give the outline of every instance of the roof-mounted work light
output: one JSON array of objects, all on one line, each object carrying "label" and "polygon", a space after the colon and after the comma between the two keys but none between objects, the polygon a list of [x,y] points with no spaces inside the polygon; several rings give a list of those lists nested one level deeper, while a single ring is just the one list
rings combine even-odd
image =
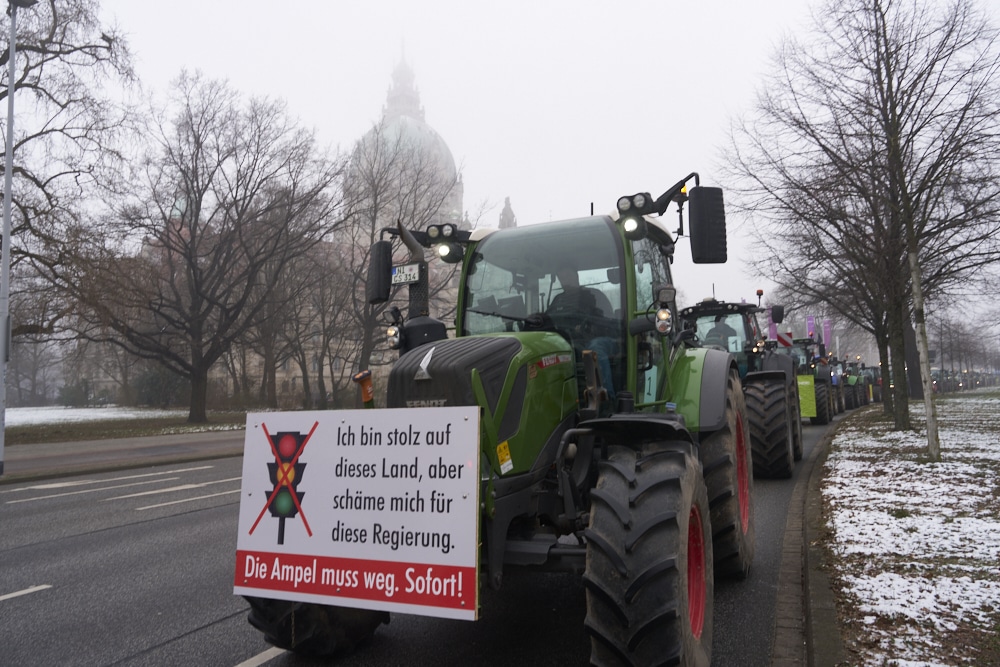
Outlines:
[{"label": "roof-mounted work light", "polygon": [[630,240],[638,240],[644,238],[647,233],[647,225],[643,216],[654,212],[654,202],[649,193],[639,193],[634,195],[621,197],[617,203],[620,223],[626,237]]},{"label": "roof-mounted work light", "polygon": [[461,245],[454,242],[450,241],[437,244],[437,251],[440,258],[447,263],[457,263],[461,261],[464,255],[463,249]]}]

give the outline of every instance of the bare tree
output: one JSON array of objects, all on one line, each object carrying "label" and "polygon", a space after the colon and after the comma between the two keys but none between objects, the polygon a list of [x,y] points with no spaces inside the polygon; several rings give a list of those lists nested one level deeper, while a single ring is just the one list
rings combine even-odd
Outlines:
[{"label": "bare tree", "polygon": [[[457,175],[447,173],[437,155],[393,125],[382,121],[357,144],[351,157],[346,186],[350,212],[347,221],[336,240],[345,250],[346,263],[354,285],[363,286],[366,277],[371,244],[380,238],[381,230],[401,222],[410,229],[422,229],[428,224],[446,221],[459,223],[443,206],[457,183]],[[389,304],[367,304],[363,288],[354,292],[349,306],[354,325],[354,349],[344,354],[355,370],[370,368],[373,363],[373,354],[377,342],[375,333]],[[432,295],[441,290],[452,278],[454,271],[444,271],[435,275],[430,290]]]},{"label": "bare tree", "polygon": [[[781,51],[775,75],[760,99],[756,121],[738,128],[730,161],[747,184],[745,206],[759,217],[764,256],[759,268],[775,273],[786,287],[824,302],[870,330],[891,349],[896,374],[897,428],[910,427],[902,371],[902,329],[912,314],[917,330],[928,417],[928,453],[933,460],[940,457],[930,386],[923,295],[941,298],[957,293],[979,275],[980,268],[1000,259],[1000,158],[1000,58],[996,32],[968,0],[957,0],[944,6],[917,0],[851,0],[825,3],[817,15],[815,33],[802,41],[790,40]],[[860,307],[867,311],[862,318],[849,316]]]},{"label": "bare tree", "polygon": [[336,225],[341,165],[317,148],[313,136],[295,125],[280,102],[256,99],[245,103],[227,84],[184,73],[176,82],[170,114],[159,114],[147,135],[156,143],[155,150],[141,162],[132,179],[134,193],[111,214],[68,229],[59,254],[46,265],[47,276],[74,299],[75,331],[90,340],[111,343],[159,364],[190,383],[189,422],[205,422],[209,369],[263,312],[290,262],[310,249]]},{"label": "bare tree", "polygon": [[[56,325],[70,310],[59,293],[38,283],[34,260],[45,257],[65,225],[77,220],[86,201],[93,199],[97,178],[121,159],[117,144],[131,117],[126,96],[136,83],[128,43],[115,27],[100,24],[98,0],[45,0],[18,13],[16,75],[0,89],[0,99],[16,93],[16,131],[13,145],[4,147],[4,151],[13,151],[12,271],[11,298],[13,303],[11,333],[15,347],[21,339],[39,345],[53,336]],[[0,55],[0,71],[7,76],[10,52],[7,48]],[[9,27],[9,12],[0,22]]]}]

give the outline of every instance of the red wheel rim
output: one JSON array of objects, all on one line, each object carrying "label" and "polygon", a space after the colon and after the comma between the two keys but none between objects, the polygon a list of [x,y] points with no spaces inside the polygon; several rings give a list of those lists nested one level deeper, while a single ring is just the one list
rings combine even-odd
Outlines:
[{"label": "red wheel rim", "polygon": [[689,517],[688,526],[687,568],[688,586],[688,610],[691,632],[696,639],[700,639],[704,626],[704,619],[706,599],[705,560],[702,520],[697,506],[692,506]]},{"label": "red wheel rim", "polygon": [[744,534],[748,531],[750,518],[749,513],[750,482],[743,419],[737,414],[735,435],[736,441],[736,454],[738,494],[739,498],[741,529]]}]

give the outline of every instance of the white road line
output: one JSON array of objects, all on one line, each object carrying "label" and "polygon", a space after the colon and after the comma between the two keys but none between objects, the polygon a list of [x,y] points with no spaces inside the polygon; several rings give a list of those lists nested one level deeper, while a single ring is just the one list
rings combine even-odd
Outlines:
[{"label": "white road line", "polygon": [[0,601],[4,601],[10,599],[52,588],[52,585],[38,585],[8,594],[0,595]]},{"label": "white road line", "polygon": [[164,475],[171,475],[188,472],[204,470],[214,468],[210,465],[151,473],[123,476],[105,479],[89,479],[61,482],[57,482],[27,486],[14,489],[0,490],[0,493],[22,492],[32,490],[48,490],[92,484],[97,484],[152,477],[161,477]]},{"label": "white road line", "polygon": [[155,505],[139,507],[135,509],[139,511],[178,504],[225,495],[240,493],[240,488],[235,490],[228,491],[202,496],[182,499],[161,503]]},{"label": "white road line", "polygon": [[40,500],[77,495],[133,486],[158,483],[165,481],[173,481],[179,479],[177,476],[170,478],[164,478],[140,482],[87,489],[84,490],[39,496],[6,501],[6,504],[15,504]]},{"label": "white road line", "polygon": [[273,647],[245,661],[234,666],[237,667],[258,667],[281,655],[285,654],[288,651],[275,647]]},{"label": "white road line", "polygon": [[241,476],[227,479],[216,480],[200,483],[193,483],[141,492],[104,499],[105,502],[149,495],[202,488],[213,484],[224,483],[241,480]]}]

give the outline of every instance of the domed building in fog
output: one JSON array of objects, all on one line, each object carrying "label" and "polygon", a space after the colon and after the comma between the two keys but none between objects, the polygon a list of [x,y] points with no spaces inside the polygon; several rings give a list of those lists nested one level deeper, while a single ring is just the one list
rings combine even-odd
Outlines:
[{"label": "domed building in fog", "polygon": [[[352,157],[351,175],[356,187],[372,187],[365,184],[365,170],[373,164],[375,155],[381,155],[380,164],[402,157],[409,165],[397,164],[395,170],[398,177],[422,182],[420,188],[428,194],[427,200],[422,202],[400,202],[405,224],[408,212],[421,218],[434,205],[435,193],[447,193],[434,218],[412,221],[422,228],[428,224],[448,222],[461,225],[463,217],[464,187],[453,156],[445,140],[427,122],[412,68],[402,58],[392,73],[392,79],[380,121],[360,139]],[[394,222],[395,213],[386,211],[393,219],[385,227]]]}]

